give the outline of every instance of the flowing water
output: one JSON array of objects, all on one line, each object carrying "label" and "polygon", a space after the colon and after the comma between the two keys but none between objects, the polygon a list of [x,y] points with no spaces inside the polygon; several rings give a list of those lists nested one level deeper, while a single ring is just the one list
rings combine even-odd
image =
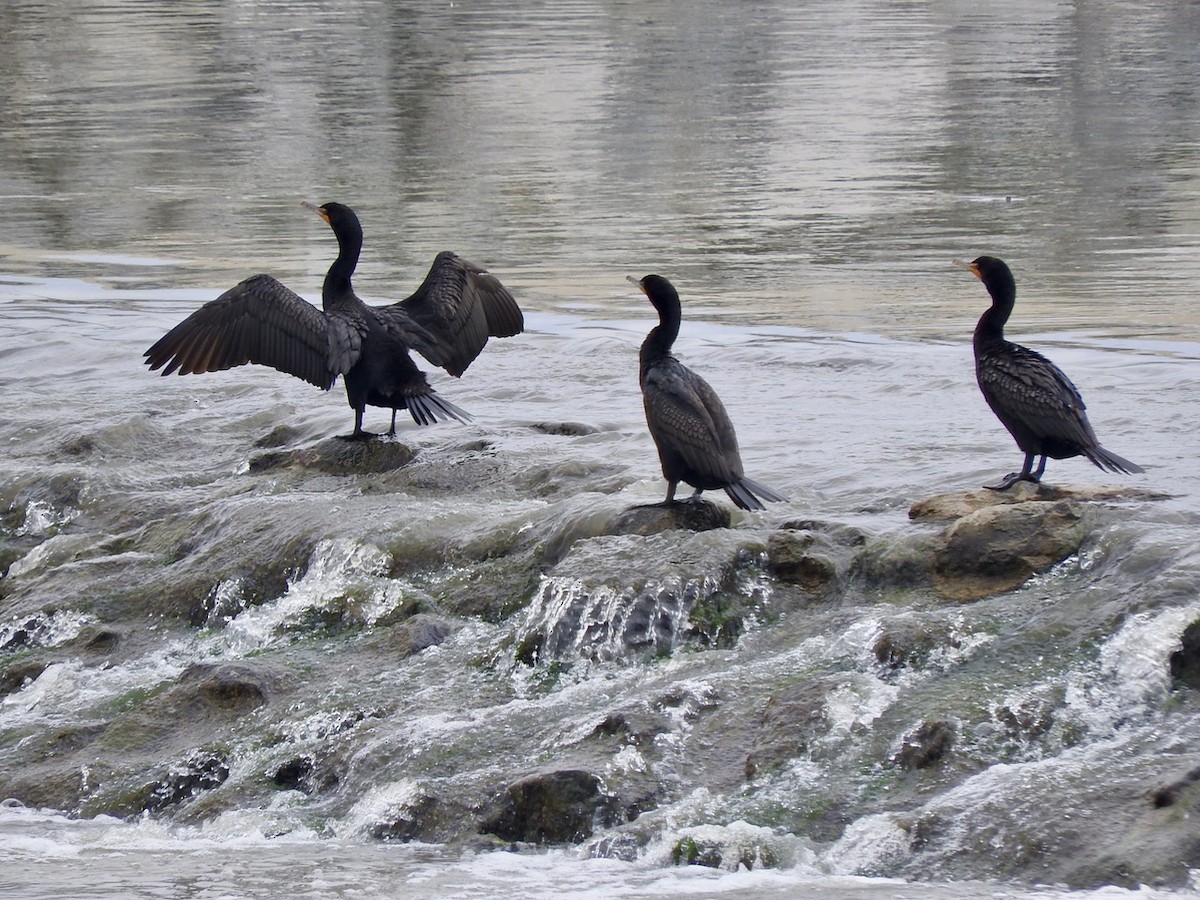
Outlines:
[{"label": "flowing water", "polygon": [[[1158,896],[1187,891],[1187,875],[1138,890],[1137,866],[1097,821],[1200,768],[1198,703],[1167,665],[1200,610],[1197,286],[1200,281],[1200,5],[1186,3],[634,2],[232,2],[201,4],[8,0],[0,11],[0,460],[0,659],[6,677],[0,731],[0,891],[8,896],[300,897],[693,896],[947,897]],[[419,455],[402,473],[373,478],[248,469],[266,436],[304,446],[350,429],[345,398],[262,368],[163,380],[141,366],[141,352],[183,316],[250,273],[269,272],[314,301],[335,245],[327,228],[298,204],[337,199],[360,212],[367,240],[355,287],[377,303],[408,293],[438,249],[451,249],[494,270],[526,309],[526,334],[490,344],[461,381],[431,373],[435,386],[477,421],[399,433]],[[1080,386],[1103,444],[1147,468],[1132,484],[1162,497],[1122,502],[1073,556],[1018,590],[964,605],[860,586],[829,602],[799,603],[763,566],[764,547],[783,524],[814,520],[888,541],[913,534],[909,504],[937,492],[970,490],[1015,468],[1020,456],[975,389],[969,336],[987,295],[953,260],[986,253],[1009,260],[1020,288],[1010,336],[1046,351]],[[654,271],[673,279],[685,304],[678,354],[711,381],[735,419],[748,474],[792,498],[716,532],[604,535],[602,520],[664,491],[637,394],[636,353],[653,313],[624,277]],[[509,854],[453,839],[453,818],[473,815],[517,773],[581,766],[653,799],[577,845]],[[758,777],[722,738],[807,683],[822,684],[821,728],[786,764]],[[243,666],[264,684],[265,704],[227,722],[171,699],[207,666]],[[902,774],[884,764],[916,721],[955,721],[954,755],[939,770]],[[878,636],[908,629],[941,636],[919,667],[881,670]],[[699,602],[750,608],[735,638],[696,640]],[[743,848],[717,866],[675,866],[681,845]],[[1118,482],[1077,459],[1050,463],[1049,481]],[[397,840],[437,800],[449,824]],[[1069,879],[1064,859],[1113,857]],[[418,646],[412,611],[439,633]],[[539,659],[522,652],[534,634],[547,636]],[[624,742],[600,726],[634,722]]]}]

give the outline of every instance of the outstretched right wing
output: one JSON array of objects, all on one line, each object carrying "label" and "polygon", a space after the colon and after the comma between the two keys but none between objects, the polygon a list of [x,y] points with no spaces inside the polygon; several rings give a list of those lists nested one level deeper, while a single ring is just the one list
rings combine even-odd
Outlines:
[{"label": "outstretched right wing", "polygon": [[191,314],[145,352],[146,364],[153,370],[163,368],[162,374],[197,374],[227,369],[249,363],[266,365],[327,390],[357,361],[361,351],[361,333],[349,322],[330,317],[269,275],[255,275],[245,280]]}]

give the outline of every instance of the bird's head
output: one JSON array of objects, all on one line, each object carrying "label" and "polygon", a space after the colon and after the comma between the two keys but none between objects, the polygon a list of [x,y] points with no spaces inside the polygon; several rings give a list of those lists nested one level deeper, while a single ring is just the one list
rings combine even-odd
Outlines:
[{"label": "bird's head", "polygon": [[627,280],[638,286],[656,308],[661,310],[664,304],[679,304],[678,293],[672,284],[664,277],[651,273],[640,280],[632,276],[627,276]]}]

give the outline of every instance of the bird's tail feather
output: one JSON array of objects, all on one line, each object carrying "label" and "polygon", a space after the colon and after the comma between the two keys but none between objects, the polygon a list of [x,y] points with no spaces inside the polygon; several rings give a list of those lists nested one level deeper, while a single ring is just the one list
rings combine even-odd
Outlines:
[{"label": "bird's tail feather", "polygon": [[762,501],[775,502],[787,501],[787,497],[762,484],[747,478],[742,478],[740,481],[726,487],[725,491],[734,503],[740,508],[748,510],[760,510],[765,508]]},{"label": "bird's tail feather", "polygon": [[440,421],[453,419],[467,424],[474,419],[469,413],[430,390],[428,393],[411,395],[406,398],[406,404],[414,421],[419,425],[429,425]]},{"label": "bird's tail feather", "polygon": [[1097,466],[1103,470],[1116,473],[1129,474],[1143,473],[1144,469],[1138,465],[1124,458],[1101,447],[1098,446],[1085,451],[1087,458]]}]

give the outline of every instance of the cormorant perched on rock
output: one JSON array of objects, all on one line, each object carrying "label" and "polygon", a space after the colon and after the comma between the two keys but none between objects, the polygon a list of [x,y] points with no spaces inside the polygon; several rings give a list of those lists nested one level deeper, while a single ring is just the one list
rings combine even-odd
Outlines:
[{"label": "cormorant perched on rock", "polygon": [[[1021,472],[1009,474],[1000,484],[986,487],[1002,491],[1021,481],[1039,482],[1049,457],[1060,459],[1083,455],[1103,470],[1127,474],[1144,472],[1141,467],[1101,447],[1087,417],[1084,403],[1076,387],[1059,368],[1039,353],[1004,339],[1004,327],[1013,310],[1016,292],[1015,280],[1008,266],[1000,259],[983,255],[970,263],[954,262],[980,278],[992,298],[992,306],[982,314],[975,329],[973,341],[978,384],[987,403],[1026,455]],[[1035,457],[1041,456],[1036,470],[1032,470]]]},{"label": "cormorant perched on rock", "polygon": [[788,499],[772,489],[745,477],[733,425],[721,401],[708,383],[673,356],[671,350],[680,328],[681,308],[677,291],[667,279],[651,273],[640,280],[629,277],[646,295],[659,314],[660,324],[651,331],[641,346],[639,377],[648,427],[659,453],[663,474],[668,482],[666,503],[673,502],[678,482],[683,481],[696,488],[693,499],[706,490],[723,489],[738,507],[748,510],[764,509],[762,501],[783,501]]},{"label": "cormorant perched on rock", "polygon": [[407,408],[416,423],[423,425],[450,418],[466,422],[471,416],[435,392],[409,355],[410,347],[454,376],[460,376],[483,349],[489,336],[506,337],[523,331],[523,314],[510,294],[491,274],[449,252],[438,253],[424,281],[411,297],[389,306],[367,306],[354,292],[350,282],[361,252],[363,232],[357,215],[341,203],[305,204],[331,226],[339,242],[339,254],[328,270],[323,287],[321,312],[270,275],[253,275],[193,313],[145,352],[146,364],[165,375],[213,372],[249,363],[268,365],[329,391],[342,375],[349,403],[356,413],[352,440],[375,436],[361,429],[366,405],[392,409],[390,436],[395,434],[396,410]]}]

